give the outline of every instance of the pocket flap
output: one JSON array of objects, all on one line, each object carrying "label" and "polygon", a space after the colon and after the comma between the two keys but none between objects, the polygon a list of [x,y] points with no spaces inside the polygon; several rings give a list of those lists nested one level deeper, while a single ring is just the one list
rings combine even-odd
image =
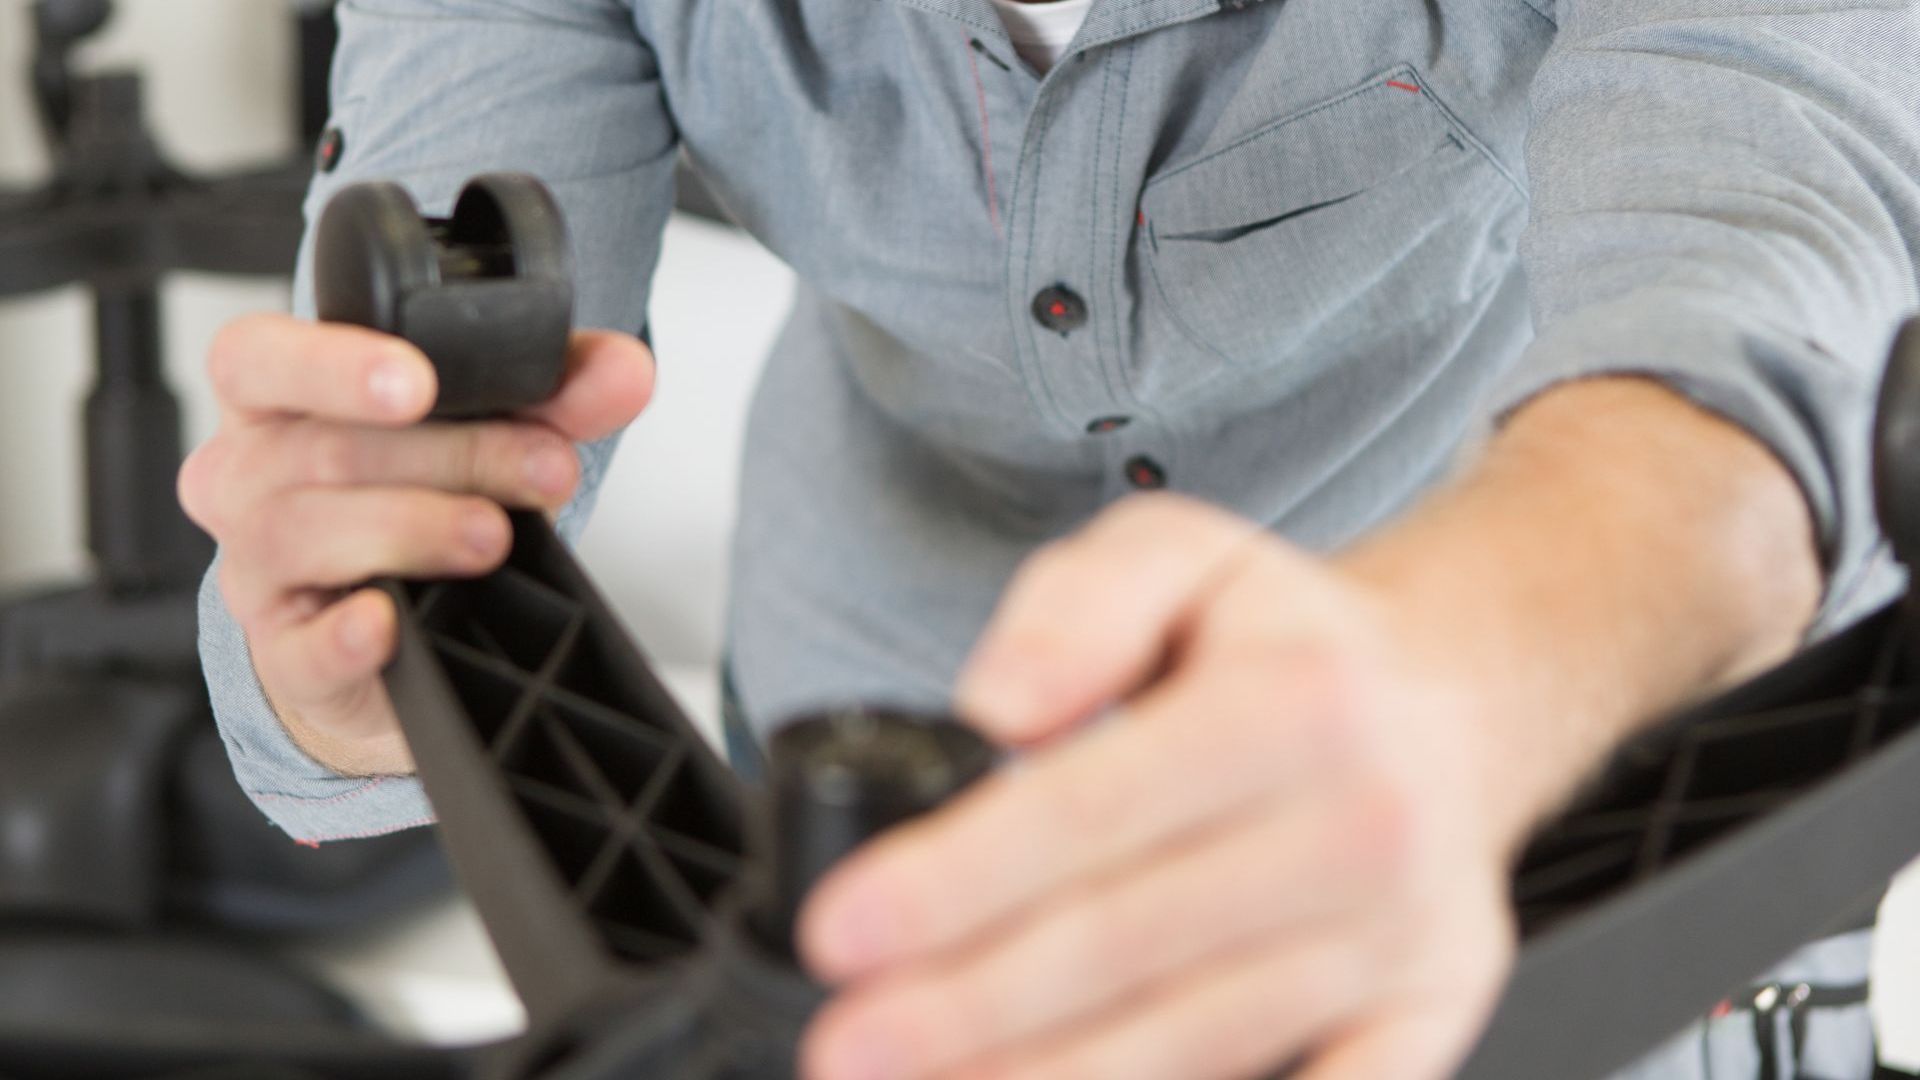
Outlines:
[{"label": "pocket flap", "polygon": [[1408,65],[1399,65],[1342,94],[1275,121],[1212,152],[1152,179],[1143,192],[1142,209],[1156,237],[1238,232],[1344,198],[1385,182],[1449,145],[1462,146],[1442,111],[1427,95]]}]

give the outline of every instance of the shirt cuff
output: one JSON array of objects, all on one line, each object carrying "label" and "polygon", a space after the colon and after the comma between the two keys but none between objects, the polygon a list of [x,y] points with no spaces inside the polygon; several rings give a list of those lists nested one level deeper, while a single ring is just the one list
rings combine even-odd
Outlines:
[{"label": "shirt cuff", "polygon": [[434,815],[418,780],[413,777],[343,777],[299,749],[277,716],[257,678],[243,632],[226,607],[218,586],[218,557],[204,577],[199,594],[199,647],[214,714],[238,783],[257,807],[272,821],[296,840],[307,844],[374,836],[433,823]]}]

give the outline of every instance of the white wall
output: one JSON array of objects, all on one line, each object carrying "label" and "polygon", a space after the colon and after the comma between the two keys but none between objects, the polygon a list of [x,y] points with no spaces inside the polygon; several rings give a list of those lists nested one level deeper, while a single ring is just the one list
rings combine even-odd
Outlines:
[{"label": "white wall", "polygon": [[[282,76],[290,61],[291,36],[286,7],[275,0],[129,0],[103,35],[79,54],[83,65],[103,67],[140,60],[147,74],[149,115],[162,143],[183,168],[216,170],[271,158],[291,149],[294,129],[291,82]],[[84,567],[77,408],[91,372],[91,312],[78,289],[41,297],[0,302],[0,587],[79,573]],[[208,432],[212,412],[196,372],[199,357],[218,323],[244,309],[282,305],[284,289],[277,284],[179,280],[166,289],[170,365],[183,389],[190,427],[196,438]],[[26,80],[25,60],[32,45],[27,0],[0,0],[0,184],[37,183],[47,166]]]}]

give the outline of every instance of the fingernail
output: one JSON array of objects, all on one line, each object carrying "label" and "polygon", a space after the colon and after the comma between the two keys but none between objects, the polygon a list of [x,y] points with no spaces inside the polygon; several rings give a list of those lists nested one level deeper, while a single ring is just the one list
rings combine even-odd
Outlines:
[{"label": "fingernail", "polygon": [[573,476],[573,454],[569,451],[551,447],[543,447],[530,452],[524,463],[525,478],[536,492],[544,496],[555,497],[564,495],[572,484]]},{"label": "fingernail", "polygon": [[497,553],[503,541],[503,530],[497,515],[489,511],[475,510],[466,515],[461,526],[463,540],[474,553],[491,558]]},{"label": "fingernail", "polygon": [[370,395],[383,410],[393,414],[404,414],[414,410],[419,394],[419,387],[409,364],[399,359],[386,359],[377,363],[368,376],[368,390]]}]

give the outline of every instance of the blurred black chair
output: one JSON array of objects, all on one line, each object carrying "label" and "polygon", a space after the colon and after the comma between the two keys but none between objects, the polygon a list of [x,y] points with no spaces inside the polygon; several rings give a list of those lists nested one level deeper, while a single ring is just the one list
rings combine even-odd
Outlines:
[{"label": "blurred black chair", "polygon": [[262,276],[289,275],[300,238],[309,146],[323,124],[333,23],[330,5],[298,4],[301,150],[289,160],[223,177],[194,177],[170,165],[147,131],[137,73],[77,74],[69,54],[111,18],[110,0],[40,0],[32,6],[34,99],[54,163],[50,180],[33,190],[0,190],[0,298],[79,283],[92,292],[97,340],[96,378],[84,410],[87,534],[94,566],[93,580],[15,596],[0,604],[0,1024],[132,1026],[197,1017],[200,1023],[306,1025],[329,1031],[366,1026],[344,999],[268,955],[264,939],[357,925],[445,893],[451,878],[428,832],[314,849],[297,846],[257,813],[234,782],[211,717],[195,649],[195,592],[214,549],[175,504],[174,476],[182,459],[180,410],[162,372],[159,283],[174,270]]}]

